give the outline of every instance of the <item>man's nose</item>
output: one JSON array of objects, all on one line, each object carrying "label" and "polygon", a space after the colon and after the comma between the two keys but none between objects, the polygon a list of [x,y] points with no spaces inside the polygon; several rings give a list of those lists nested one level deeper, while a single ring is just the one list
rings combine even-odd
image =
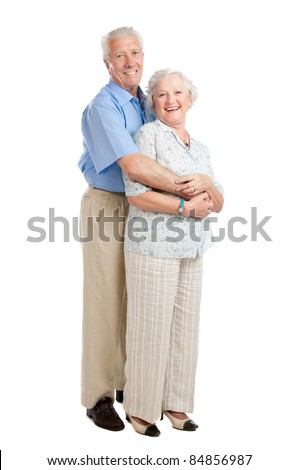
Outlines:
[{"label": "man's nose", "polygon": [[135,61],[133,57],[129,55],[128,54],[125,58],[125,66],[130,67],[131,67],[135,65]]}]

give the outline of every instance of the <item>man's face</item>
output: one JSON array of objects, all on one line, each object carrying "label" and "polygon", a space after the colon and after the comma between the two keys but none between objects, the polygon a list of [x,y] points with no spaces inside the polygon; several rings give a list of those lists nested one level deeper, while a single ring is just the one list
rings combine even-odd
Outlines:
[{"label": "man's face", "polygon": [[125,89],[134,96],[137,96],[137,89],[142,77],[143,67],[143,54],[140,48],[140,45],[135,35],[129,35],[124,37],[116,39],[112,39],[110,42],[110,59],[104,61],[111,77],[113,81],[121,87]]}]

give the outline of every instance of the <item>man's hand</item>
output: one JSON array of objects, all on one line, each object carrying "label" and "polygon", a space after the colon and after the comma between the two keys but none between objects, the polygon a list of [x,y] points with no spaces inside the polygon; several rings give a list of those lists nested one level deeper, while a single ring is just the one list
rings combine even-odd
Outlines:
[{"label": "man's hand", "polygon": [[189,198],[199,194],[203,192],[207,192],[213,187],[213,183],[211,179],[208,175],[202,174],[190,174],[192,175],[187,175],[179,178],[175,181],[176,185],[176,191]]}]

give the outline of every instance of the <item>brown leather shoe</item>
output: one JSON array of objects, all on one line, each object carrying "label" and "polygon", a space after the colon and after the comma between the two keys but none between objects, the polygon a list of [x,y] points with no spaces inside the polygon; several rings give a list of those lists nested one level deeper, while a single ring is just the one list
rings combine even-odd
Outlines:
[{"label": "brown leather shoe", "polygon": [[106,429],[106,430],[117,431],[124,429],[124,424],[115,410],[113,406],[111,398],[105,397],[97,402],[97,404],[91,409],[87,409],[87,416],[92,419],[97,426]]}]

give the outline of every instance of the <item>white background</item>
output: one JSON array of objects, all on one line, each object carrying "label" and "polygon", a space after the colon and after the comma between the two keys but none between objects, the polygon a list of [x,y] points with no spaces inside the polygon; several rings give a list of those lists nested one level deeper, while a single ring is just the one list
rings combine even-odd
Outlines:
[{"label": "white background", "polygon": [[[298,470],[298,331],[298,260],[297,185],[299,85],[298,60],[298,18],[296,1],[234,0],[166,0],[157,2],[85,0],[19,1],[1,2],[1,273],[1,435],[2,463],[4,470],[37,470],[49,468],[45,457],[143,457],[179,457],[188,461],[180,468],[192,468],[188,463],[189,454],[254,454],[249,468],[256,470]],[[81,248],[70,233],[70,242],[63,242],[63,223],[55,224],[55,242],[49,242],[49,208],[55,208],[55,215],[65,217],[75,229],[82,194],[86,185],[76,165],[82,151],[80,122],[83,109],[109,78],[101,59],[100,38],[110,30],[123,25],[132,26],[142,34],[145,46],[144,88],[154,70],[170,66],[185,72],[199,89],[200,95],[188,117],[188,130],[210,148],[215,175],[225,188],[225,207],[219,218],[219,226],[226,228],[230,217],[240,216],[249,220],[247,225],[236,224],[235,235],[248,234],[246,242],[234,243],[226,237],[206,254],[202,308],[200,350],[194,418],[201,426],[194,434],[172,430],[168,419],[158,424],[163,434],[156,440],[137,435],[128,423],[124,432],[113,433],[96,428],[86,417],[80,402],[80,377],[82,286]],[[250,207],[257,207],[259,221],[266,215],[273,216],[264,228],[274,241],[266,242],[259,234],[256,242],[250,240]],[[38,236],[28,230],[27,221],[34,216],[43,217],[47,238],[43,243],[28,243],[27,236]],[[122,407],[117,403],[119,414],[124,418]]]}]

